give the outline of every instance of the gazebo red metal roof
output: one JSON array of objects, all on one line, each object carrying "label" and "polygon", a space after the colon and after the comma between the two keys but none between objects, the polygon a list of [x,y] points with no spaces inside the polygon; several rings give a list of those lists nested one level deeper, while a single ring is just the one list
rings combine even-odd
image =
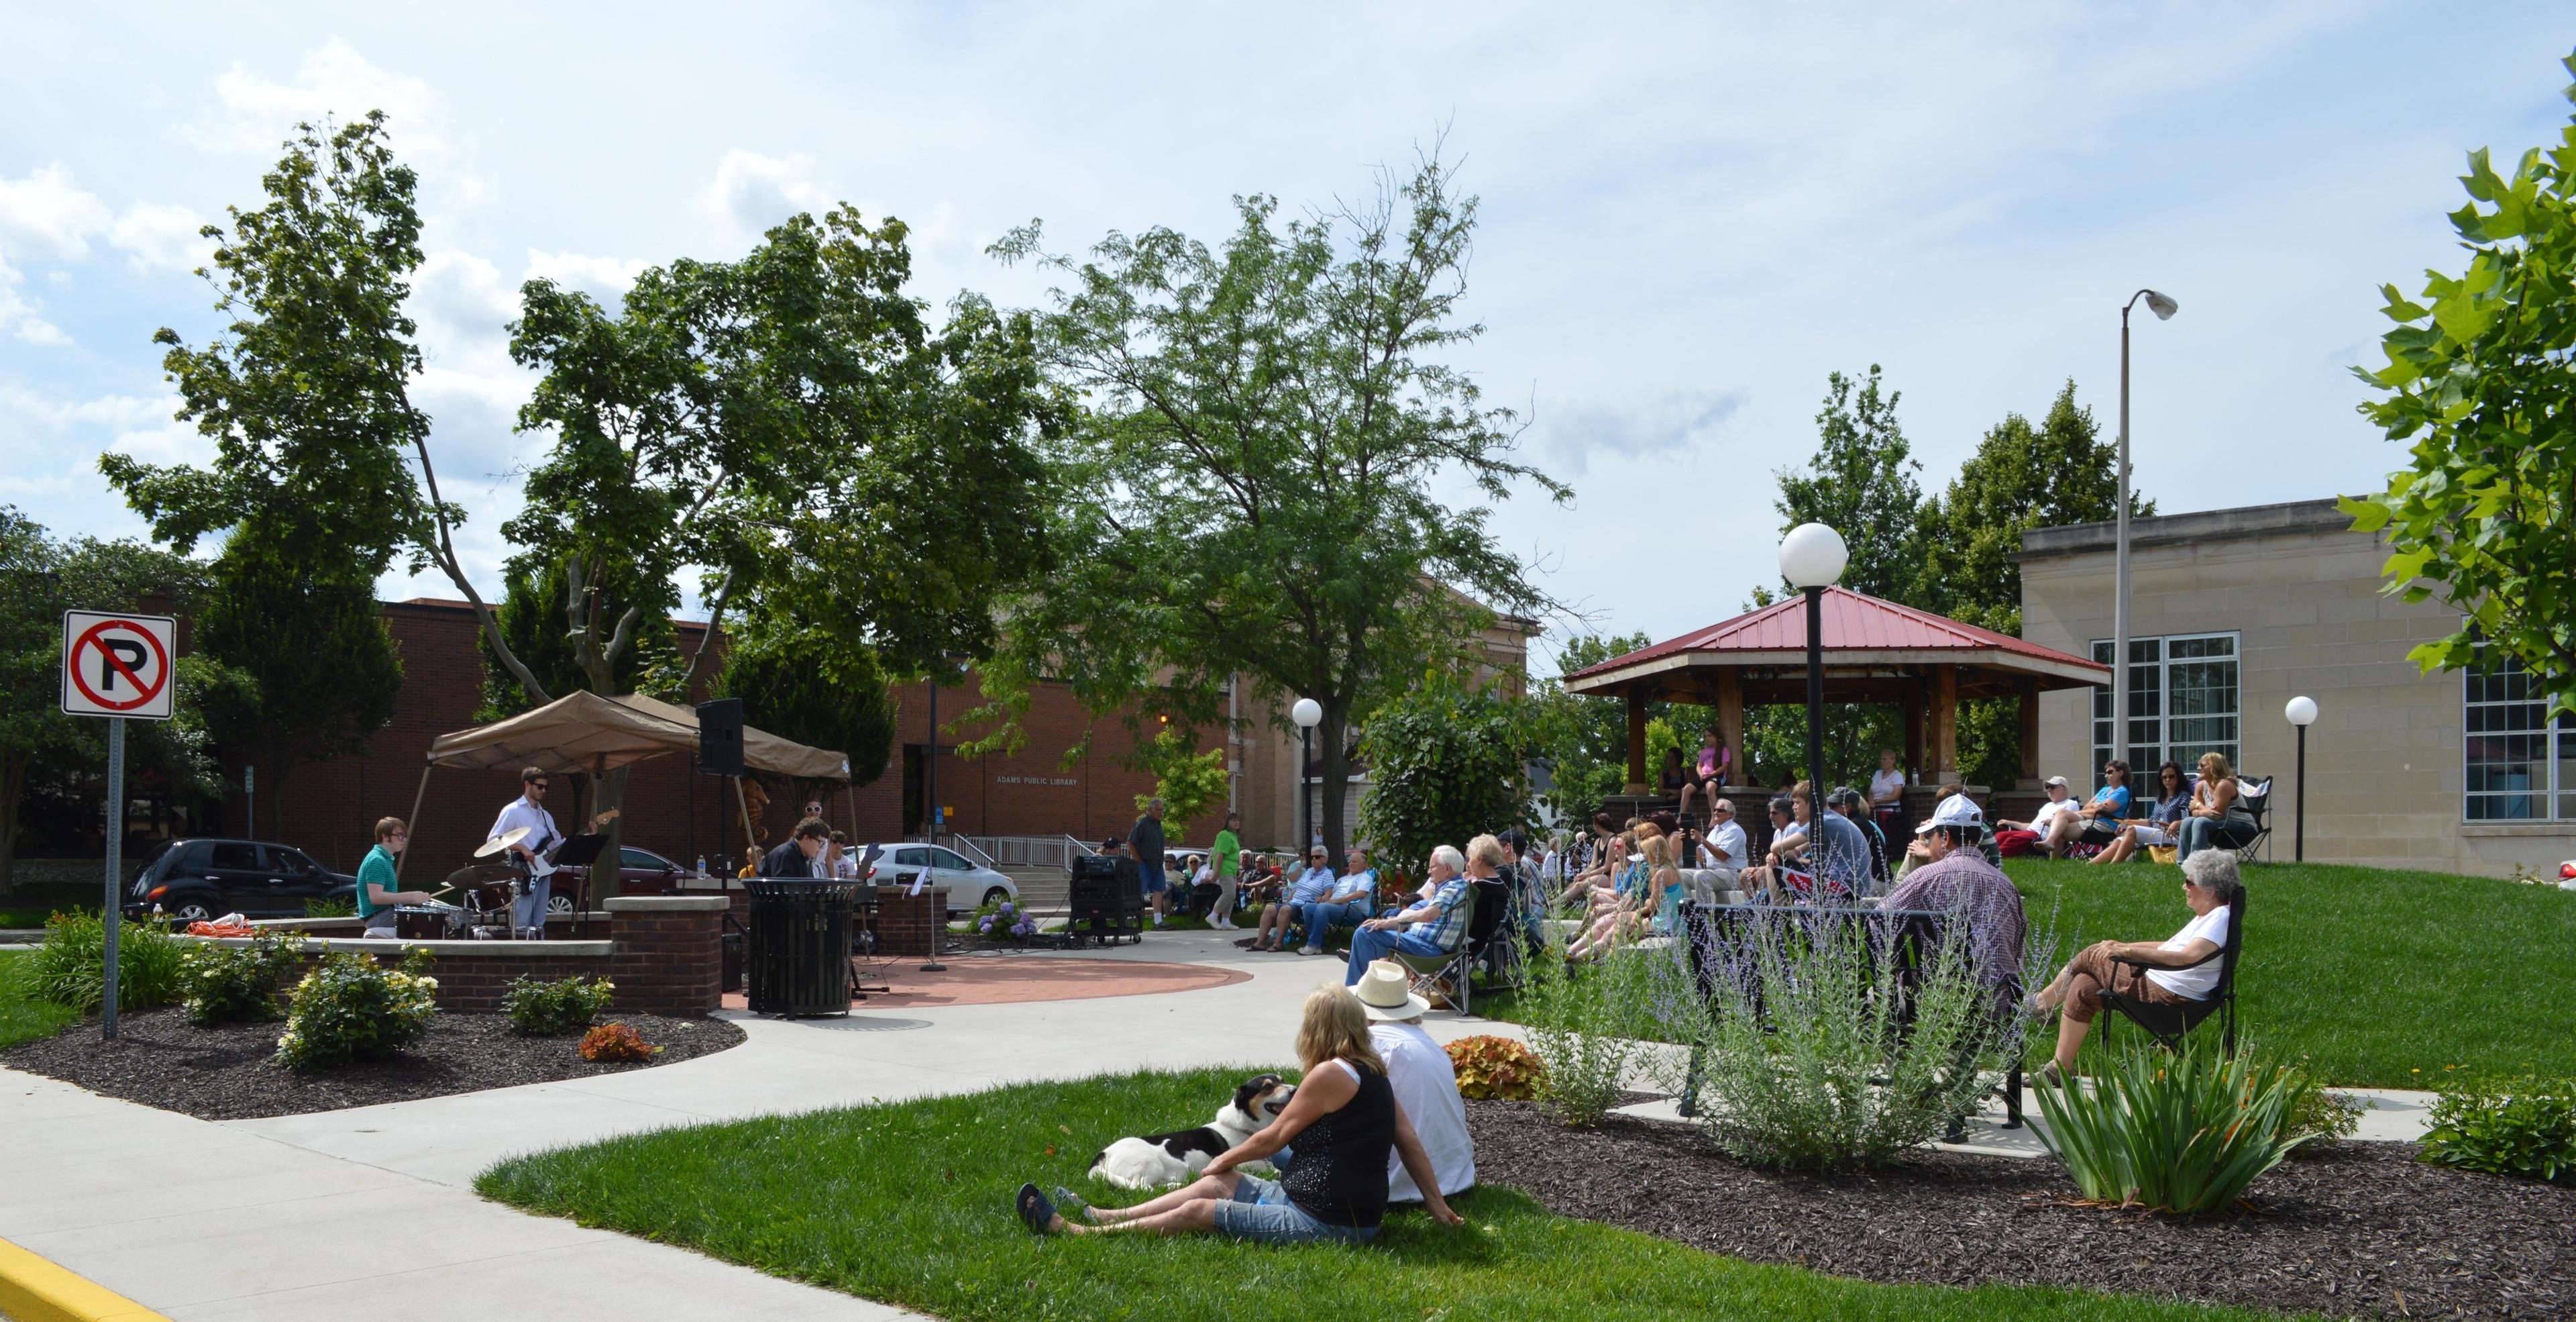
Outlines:
[{"label": "gazebo red metal roof", "polygon": [[[1962,665],[2026,676],[2046,689],[2109,682],[2110,667],[2020,639],[1840,587],[1826,588],[1821,605],[1823,655],[1829,669],[1841,671],[1933,665]],[[1795,595],[1728,620],[1594,665],[1564,677],[1568,692],[1605,694],[1657,676],[1681,679],[1680,672],[1708,668],[1804,667],[1807,640],[1803,597]]]}]

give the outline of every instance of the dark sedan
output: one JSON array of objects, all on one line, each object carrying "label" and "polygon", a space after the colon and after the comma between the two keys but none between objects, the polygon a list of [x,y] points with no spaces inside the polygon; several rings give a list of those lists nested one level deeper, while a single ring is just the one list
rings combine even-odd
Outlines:
[{"label": "dark sedan", "polygon": [[182,922],[203,920],[234,912],[250,916],[302,916],[311,900],[345,905],[354,901],[354,877],[327,870],[296,848],[268,842],[212,839],[171,840],[147,862],[129,888],[125,908],[130,915],[145,916],[156,910]]}]

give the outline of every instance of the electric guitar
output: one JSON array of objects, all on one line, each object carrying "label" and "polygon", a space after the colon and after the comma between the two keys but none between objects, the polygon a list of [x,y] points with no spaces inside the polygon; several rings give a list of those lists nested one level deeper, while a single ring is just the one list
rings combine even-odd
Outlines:
[{"label": "electric guitar", "polygon": [[[532,853],[529,857],[529,877],[531,881],[548,878],[559,869],[544,853]],[[594,833],[607,823],[622,817],[622,809],[612,808],[591,818],[585,833]]]}]

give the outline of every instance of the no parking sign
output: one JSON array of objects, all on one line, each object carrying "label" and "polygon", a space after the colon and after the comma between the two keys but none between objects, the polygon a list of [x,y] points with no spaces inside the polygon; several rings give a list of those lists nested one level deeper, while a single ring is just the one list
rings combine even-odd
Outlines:
[{"label": "no parking sign", "polygon": [[166,721],[173,715],[173,660],[175,648],[175,621],[171,618],[73,610],[65,613],[61,710],[68,714]]}]

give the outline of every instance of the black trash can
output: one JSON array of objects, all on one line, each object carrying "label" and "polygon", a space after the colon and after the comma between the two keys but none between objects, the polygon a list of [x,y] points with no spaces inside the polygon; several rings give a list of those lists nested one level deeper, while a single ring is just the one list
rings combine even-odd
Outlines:
[{"label": "black trash can", "polygon": [[745,965],[749,1008],[755,1013],[799,1017],[848,1014],[851,1002],[850,965],[853,883],[791,879],[752,879],[745,882],[749,903]]}]

